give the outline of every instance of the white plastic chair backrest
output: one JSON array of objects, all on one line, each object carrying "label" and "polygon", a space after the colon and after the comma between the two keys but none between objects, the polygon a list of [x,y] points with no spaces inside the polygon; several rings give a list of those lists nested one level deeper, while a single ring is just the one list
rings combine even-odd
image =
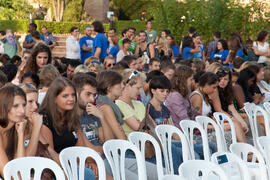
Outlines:
[{"label": "white plastic chair backrest", "polygon": [[103,150],[106,157],[110,165],[113,175],[114,180],[126,180],[125,171],[125,154],[127,150],[130,150],[134,152],[136,158],[138,170],[138,180],[146,180],[146,171],[145,162],[138,148],[132,143],[126,140],[114,139],[113,140],[109,140],[104,143],[103,146]]},{"label": "white plastic chair backrest", "polygon": [[84,147],[75,146],[73,147],[65,148],[60,152],[59,157],[62,166],[67,176],[68,180],[73,180],[75,179],[80,180],[84,180],[84,172],[86,159],[90,157],[96,162],[98,169],[98,175],[100,179],[106,179],[106,175],[105,168],[103,160],[98,153],[94,150],[90,148]]},{"label": "white plastic chair backrest", "polygon": [[257,121],[257,117],[260,115],[262,115],[264,117],[264,121],[266,136],[270,136],[270,130],[269,113],[266,111],[261,107],[257,105],[255,107],[254,114],[254,124],[256,124],[255,126],[257,129],[257,123],[255,123]]},{"label": "white plastic chair backrest", "polygon": [[259,137],[257,141],[258,141],[258,144],[260,152],[261,152],[265,159],[267,166],[270,167],[270,136],[262,136],[260,137]]},{"label": "white plastic chair backrest", "polygon": [[231,130],[232,139],[232,143],[236,143],[237,142],[236,133],[235,127],[233,122],[232,119],[225,114],[220,112],[216,112],[214,113],[213,114],[213,115],[218,125],[219,124],[221,127],[221,131],[222,129],[223,134],[225,134],[224,125],[224,121],[227,121],[229,123]]},{"label": "white plastic chair backrest", "polygon": [[174,174],[173,162],[172,155],[172,138],[173,134],[177,134],[180,138],[182,144],[182,148],[183,160],[184,162],[190,159],[191,159],[189,144],[186,137],[181,130],[176,127],[172,125],[158,125],[155,129],[155,131],[161,143],[164,157],[165,161],[165,164],[166,174]]},{"label": "white plastic chair backrest", "polygon": [[265,109],[269,114],[270,112],[270,102],[265,102],[263,105]]},{"label": "white plastic chair backrest", "polygon": [[215,164],[211,162],[204,160],[191,160],[181,164],[179,168],[179,174],[185,178],[189,180],[198,179],[196,178],[201,177],[200,179],[204,180],[208,179],[209,176],[213,176],[214,175],[219,176],[219,179],[222,180],[229,180],[222,168]]},{"label": "white plastic chair backrest", "polygon": [[186,179],[178,175],[166,175],[161,179],[164,180],[186,180]]},{"label": "white plastic chair backrest", "polygon": [[158,179],[161,180],[164,175],[162,161],[162,157],[161,150],[159,144],[155,138],[149,134],[142,132],[131,132],[128,137],[129,141],[136,145],[137,147],[141,152],[143,159],[145,159],[145,143],[148,141],[153,144],[155,150],[156,164],[158,176]]},{"label": "white plastic chair backrest", "polygon": [[259,135],[258,134],[257,123],[254,123],[255,115],[254,117],[255,106],[257,106],[253,103],[245,103],[244,108],[245,111],[248,116],[249,122],[250,123],[250,127],[253,139],[253,143],[256,148],[258,148],[257,140]]},{"label": "white plastic chair backrest", "polygon": [[[217,158],[218,156],[222,155],[226,155],[227,159],[228,159],[228,163],[232,163],[235,162],[238,166],[240,173],[241,180],[251,180],[250,172],[249,171],[248,167],[244,161],[234,154],[229,152],[217,152],[213,154],[212,154],[211,158],[211,162],[215,163],[215,164],[219,165]],[[235,168],[237,167],[233,167],[231,168]]]},{"label": "white plastic chair backrest", "polygon": [[[11,180],[13,177],[13,180],[40,180],[41,179],[42,171],[45,169],[50,169],[55,174],[56,178],[56,180],[64,180],[65,178],[64,172],[63,172],[61,168],[57,163],[50,159],[41,157],[22,157],[24,158],[19,158],[9,161],[5,166],[3,171],[5,180]],[[34,171],[34,176],[35,177],[31,178],[31,172],[32,168]],[[19,171],[22,178],[23,179],[18,178],[18,173]]]},{"label": "white plastic chair backrest", "polygon": [[194,129],[198,129],[200,131],[202,139],[203,149],[204,156],[204,160],[210,161],[210,152],[209,147],[208,138],[207,134],[202,126],[197,122],[190,120],[183,120],[180,122],[180,126],[182,130],[187,138],[189,145],[192,157],[192,159],[195,159],[194,146],[193,138],[194,134]]},{"label": "white plastic chair backrest", "polygon": [[217,148],[218,152],[222,152],[227,151],[226,143],[223,131],[221,129],[220,125],[218,125],[215,121],[210,118],[206,116],[197,116],[196,118],[196,122],[197,122],[201,125],[202,125],[205,130],[206,134],[208,130],[208,125],[212,125],[215,131],[217,146]]},{"label": "white plastic chair backrest", "polygon": [[[261,153],[253,146],[249,144],[245,143],[235,143],[230,146],[230,151],[242,159],[245,163],[256,163],[258,166],[260,170],[260,175],[262,180],[267,179],[268,179],[267,173],[267,169],[265,163],[265,161]],[[250,162],[248,160],[248,156],[251,155],[252,155],[252,161]]]}]

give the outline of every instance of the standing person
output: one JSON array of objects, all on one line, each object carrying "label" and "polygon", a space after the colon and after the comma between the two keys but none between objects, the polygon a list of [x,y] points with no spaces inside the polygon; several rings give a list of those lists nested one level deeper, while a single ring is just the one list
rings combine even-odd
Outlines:
[{"label": "standing person", "polygon": [[217,31],[214,31],[213,34],[213,41],[210,42],[208,47],[207,54],[207,58],[209,58],[212,52],[216,50],[218,42],[221,37],[221,32]]},{"label": "standing person", "polygon": [[228,46],[226,41],[222,39],[221,39],[217,41],[217,48],[213,51],[211,53],[210,58],[212,59],[217,57],[221,58],[222,62],[225,62],[227,57],[229,53]]},{"label": "standing person", "polygon": [[[144,30],[140,31],[139,36],[139,42],[136,49],[135,54],[138,55],[140,56],[138,57],[143,57],[146,59],[148,59],[148,63],[146,60],[147,65],[149,63],[149,59],[155,57],[155,52],[154,47],[152,43],[148,43],[147,40],[147,34]],[[147,56],[145,57],[143,56]]]},{"label": "standing person", "polygon": [[128,39],[124,39],[123,42],[123,49],[121,50],[117,53],[116,62],[120,62],[123,58],[124,57],[128,55],[132,55],[133,54],[129,51],[128,50],[130,46],[131,41]]},{"label": "standing person", "polygon": [[94,49],[94,56],[98,58],[102,61],[107,56],[108,42],[108,41],[105,35],[104,34],[104,29],[103,24],[99,21],[94,21],[92,24],[94,28],[95,33],[97,33],[96,38],[95,36]]},{"label": "standing person", "polygon": [[84,64],[84,61],[88,58],[92,56],[93,56],[93,51],[94,43],[95,39],[91,36],[92,32],[91,28],[93,27],[91,26],[86,26],[85,31],[85,36],[81,37],[79,43],[80,41],[80,49],[81,59],[81,63]]},{"label": "standing person", "polygon": [[19,36],[15,36],[13,31],[11,29],[7,29],[6,32],[6,37],[4,41],[4,54],[6,54],[11,58],[12,58],[16,55],[18,55],[16,54],[22,50],[22,49],[18,40],[21,37]]},{"label": "standing person", "polygon": [[152,22],[151,20],[147,20],[146,25],[146,31],[145,31],[147,34],[147,42],[150,43],[155,43],[156,41],[157,36],[157,32],[156,31],[152,29]]},{"label": "standing person", "polygon": [[0,89],[0,97],[5,97],[0,99],[0,112],[1,116],[0,121],[0,149],[1,153],[0,160],[0,173],[3,178],[3,170],[5,165],[11,160],[17,158],[23,157],[26,155],[25,150],[24,144],[25,136],[25,129],[27,121],[25,120],[25,116],[26,96],[22,89],[16,86],[6,86]]},{"label": "standing person", "polygon": [[32,34],[35,30],[36,32],[37,26],[35,23],[30,23],[28,26],[28,30],[29,34],[25,37],[25,39],[23,43],[23,48],[25,48],[31,50],[34,46],[35,44],[32,37]]},{"label": "standing person", "polygon": [[[77,115],[77,109],[78,107],[75,88],[71,81],[66,78],[60,77],[53,81],[40,108],[40,113],[43,114],[43,124],[41,128],[41,138],[44,144],[48,144],[48,150],[53,160],[60,164],[59,153],[64,149],[68,147],[77,146],[84,146],[92,148],[95,146],[89,142],[83,133],[80,128],[80,122]],[[84,172],[85,179],[91,180],[95,180],[95,175],[91,169],[85,167],[85,174]],[[96,167],[96,163],[88,163],[94,170]]]},{"label": "standing person", "polygon": [[[200,52],[199,45],[196,43],[195,45],[192,38],[193,37],[187,36],[185,36],[183,40],[182,51],[182,56],[184,60],[186,60],[194,57],[192,56],[196,53]],[[194,49],[194,44],[195,46],[195,47]]]},{"label": "standing person", "polygon": [[262,31],[258,34],[257,39],[257,41],[253,42],[253,48],[254,52],[258,57],[259,55],[258,63],[263,63],[268,61],[270,56],[270,50],[268,42],[267,43],[268,37],[268,32],[266,31]]},{"label": "standing person", "polygon": [[173,35],[169,34],[168,33],[167,38],[171,51],[172,51],[172,57],[173,59],[177,59],[178,58],[180,54],[179,53],[179,46],[178,48],[177,43]]},{"label": "standing person", "polygon": [[204,45],[201,41],[200,38],[200,34],[196,32],[196,33],[193,34],[192,39],[193,37],[193,41],[196,47],[197,45],[199,49],[199,52],[195,52],[193,55],[194,58],[199,58],[197,59],[205,60],[205,51],[206,49]]},{"label": "standing person", "polygon": [[[130,27],[127,29],[126,36],[130,41],[131,41],[130,46],[128,50],[129,51],[133,53],[134,55],[136,48],[137,45],[135,41],[134,41],[136,30],[134,27]],[[118,41],[120,42],[118,43],[121,50],[123,49],[123,42],[124,38]]]},{"label": "standing person", "polygon": [[40,40],[41,38],[42,42],[43,40],[45,44],[51,48],[49,49],[53,49],[56,45],[56,41],[54,37],[50,32],[49,34],[47,27],[45,26],[43,26],[41,30]]},{"label": "standing person", "polygon": [[66,58],[73,59],[80,59],[80,48],[79,39],[80,33],[78,27],[72,27],[70,31],[71,35],[72,36],[69,36],[66,40]]}]

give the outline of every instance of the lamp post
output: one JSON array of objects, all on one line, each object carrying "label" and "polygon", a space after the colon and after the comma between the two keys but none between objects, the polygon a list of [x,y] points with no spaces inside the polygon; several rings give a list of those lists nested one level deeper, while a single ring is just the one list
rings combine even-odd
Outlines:
[{"label": "lamp post", "polygon": [[29,16],[30,22],[31,24],[33,20],[32,18],[32,14],[31,12]]}]

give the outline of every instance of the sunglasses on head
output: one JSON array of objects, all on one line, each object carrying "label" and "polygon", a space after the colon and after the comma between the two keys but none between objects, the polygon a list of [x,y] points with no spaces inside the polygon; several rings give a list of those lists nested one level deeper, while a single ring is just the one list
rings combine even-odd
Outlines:
[{"label": "sunglasses on head", "polygon": [[230,70],[226,68],[220,68],[217,72],[216,74],[220,77],[222,77],[230,73]]},{"label": "sunglasses on head", "polygon": [[101,63],[98,61],[91,61],[92,64],[96,64],[100,65]]},{"label": "sunglasses on head", "polygon": [[134,70],[129,77],[126,83],[128,83],[132,78],[133,77],[139,74],[140,73],[136,70]]}]

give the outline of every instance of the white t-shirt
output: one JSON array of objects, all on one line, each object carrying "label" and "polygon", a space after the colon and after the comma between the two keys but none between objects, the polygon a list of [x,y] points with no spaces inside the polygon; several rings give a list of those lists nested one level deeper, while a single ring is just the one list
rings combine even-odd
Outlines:
[{"label": "white t-shirt", "polygon": [[[257,47],[258,49],[258,51],[263,52],[267,52],[269,48],[269,45],[266,41],[262,47],[258,42],[253,42],[253,46]],[[258,63],[263,63],[269,59],[265,56],[260,56],[258,60]]]},{"label": "white t-shirt", "polygon": [[77,40],[73,37],[75,36],[69,36],[66,40],[66,58],[75,59],[80,59],[80,46],[79,41],[75,41]]},{"label": "white t-shirt", "polygon": [[132,53],[128,51],[127,50],[127,54],[125,54],[123,50],[120,50],[117,54],[116,61],[119,62],[121,61],[124,56],[128,55],[132,55]]}]

